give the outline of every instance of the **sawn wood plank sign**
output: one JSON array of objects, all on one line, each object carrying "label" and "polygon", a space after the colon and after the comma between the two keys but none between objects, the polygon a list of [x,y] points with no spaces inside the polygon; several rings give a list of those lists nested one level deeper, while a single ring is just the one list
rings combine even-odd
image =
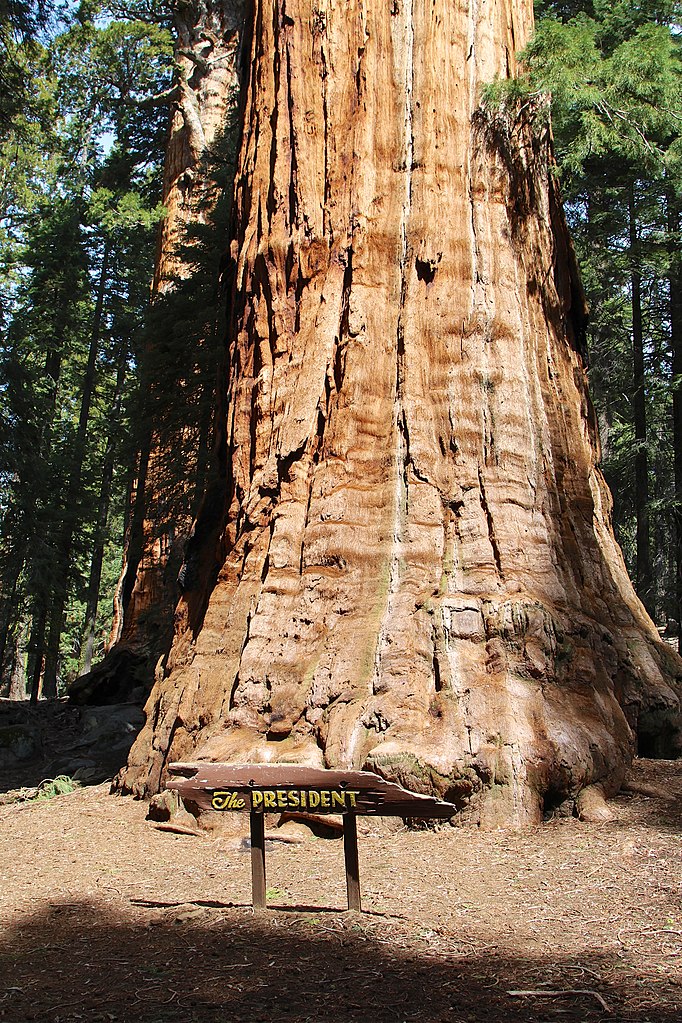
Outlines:
[{"label": "sawn wood plank sign", "polygon": [[342,814],[347,891],[349,909],[361,911],[356,819],[358,815],[397,816],[408,818],[451,818],[457,811],[456,806],[431,796],[413,793],[370,772],[316,769],[296,765],[276,764],[235,765],[223,763],[174,763],[169,766],[170,779],[166,786],[176,791],[183,800],[190,801],[203,810],[250,812],[250,822],[253,907],[261,910],[266,904],[264,816],[268,812]]},{"label": "sawn wood plank sign", "polygon": [[183,799],[192,801],[203,810],[242,812],[305,812],[319,814],[353,813],[363,815],[397,816],[411,818],[451,817],[458,811],[454,805],[431,796],[413,793],[370,772],[315,769],[292,765],[238,765],[207,763],[174,763],[168,768],[172,777],[167,787],[176,790]]}]

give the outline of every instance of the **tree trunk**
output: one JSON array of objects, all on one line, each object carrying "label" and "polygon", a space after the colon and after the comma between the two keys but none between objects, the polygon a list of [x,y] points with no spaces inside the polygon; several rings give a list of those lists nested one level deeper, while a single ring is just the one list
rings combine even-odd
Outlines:
[{"label": "tree trunk", "polygon": [[675,616],[678,627],[678,649],[682,651],[682,275],[680,265],[680,203],[672,187],[668,186],[666,194],[669,255],[669,269],[668,274],[670,313],[673,383],[672,392],[673,445],[674,459],[675,501],[673,512],[675,561]]},{"label": "tree trunk", "polygon": [[127,362],[127,352],[126,345],[122,343],[119,353],[116,382],[109,422],[107,442],[103,463],[94,546],[89,575],[82,646],[83,658],[80,675],[85,675],[91,670],[95,643],[95,630],[99,599],[99,594],[104,556],[104,551],[118,436],[120,428],[120,416]]},{"label": "tree trunk", "polygon": [[444,0],[255,0],[249,89],[236,191],[236,229],[225,403],[217,409],[222,482],[209,492],[188,549],[186,590],[176,613],[176,641],[120,784],[141,796],[159,789],[167,761],[194,757],[370,768],[417,791],[434,791],[488,824],[537,820],[543,809],[597,782],[609,793],[618,787],[634,744],[632,726],[645,732],[671,720],[670,742],[679,741],[679,697],[670,684],[681,663],[662,643],[632,588],[610,526],[610,498],[596,465],[598,440],[583,365],[584,303],[551,169],[551,142],[543,109],[486,111],[479,106],[481,85],[514,73],[515,55],[532,31],[532,5],[524,0],[464,6]]},{"label": "tree trunk", "polygon": [[83,381],[78,425],[74,442],[74,447],[56,548],[55,584],[50,610],[48,640],[45,653],[45,663],[43,683],[43,697],[57,698],[57,677],[61,637],[63,630],[65,608],[71,571],[71,562],[76,516],[75,511],[79,498],[91,406],[95,389],[96,367],[100,344],[105,295],[111,249],[111,242],[105,239],[100,269],[97,296],[93,317],[87,363]]},{"label": "tree trunk", "polygon": [[[238,101],[241,43],[247,0],[211,0],[203,5],[177,7],[174,14],[177,34],[176,55],[179,83],[179,99],[172,115],[164,172],[163,200],[167,213],[161,225],[153,289],[156,298],[166,296],[192,273],[192,239],[187,229],[207,222],[218,198],[209,170],[216,148],[220,147]],[[129,656],[147,665],[150,678],[157,658],[168,653],[173,634],[173,613],[179,596],[177,577],[197,506],[192,497],[204,476],[203,426],[201,422],[191,464],[183,464],[182,478],[175,480],[169,466],[177,456],[158,422],[150,422],[141,460],[145,470],[138,490],[117,600],[120,611],[106,663],[101,666],[108,685],[120,685],[113,662],[122,657],[123,672],[129,671]],[[165,337],[152,340],[152,347],[145,354],[145,363],[152,367],[158,358],[154,344],[165,345]],[[181,387],[185,366],[177,365],[177,390]],[[150,390],[157,386],[152,371],[146,385]]]},{"label": "tree trunk", "polygon": [[26,699],[26,684],[25,651],[26,627],[24,623],[20,623],[17,627],[14,642],[14,650],[13,663],[9,687],[8,698],[13,701],[22,701]]},{"label": "tree trunk", "polygon": [[29,642],[29,667],[30,689],[30,703],[37,704],[40,693],[40,686],[44,663],[45,643],[45,636],[47,613],[46,608],[41,606],[33,613],[32,627]]},{"label": "tree trunk", "polygon": [[1,587],[0,604],[2,611],[2,624],[0,628],[0,679],[4,673],[5,656],[16,607],[17,590],[19,579],[25,562],[23,544],[19,556],[16,551],[12,551],[13,555],[9,560],[9,566]]},{"label": "tree trunk", "polygon": [[649,475],[647,441],[647,425],[644,350],[641,295],[640,247],[637,228],[637,213],[633,184],[629,197],[629,242],[632,325],[633,379],[633,402],[635,446],[636,579],[636,592],[649,611],[653,612],[652,578],[650,544],[649,505]]}]

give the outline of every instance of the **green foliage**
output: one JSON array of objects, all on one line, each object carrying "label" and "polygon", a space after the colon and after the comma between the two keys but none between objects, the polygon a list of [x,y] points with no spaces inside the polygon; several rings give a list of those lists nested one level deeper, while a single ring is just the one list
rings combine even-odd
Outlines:
[{"label": "green foliage", "polygon": [[[74,12],[39,43],[32,34],[25,40],[24,57],[34,76],[33,102],[8,111],[0,149],[0,485],[0,655],[11,647],[11,638],[32,622],[27,667],[30,677],[47,650],[48,662],[61,647],[61,685],[77,674],[88,584],[96,551],[103,545],[109,557],[100,571],[108,619],[119,568],[124,508],[130,478],[124,462],[130,457],[135,376],[149,299],[157,222],[161,219],[160,184],[168,106],[145,102],[170,84],[172,47],[167,27],[128,17],[116,23],[94,6]],[[103,494],[103,471],[112,460],[110,493]],[[107,634],[109,625],[99,616],[99,636]],[[99,522],[105,501],[106,522]]]},{"label": "green foliage", "polygon": [[33,799],[36,801],[47,801],[61,795],[69,794],[80,787],[80,782],[66,775],[60,775],[52,779],[46,779],[41,782]]},{"label": "green foliage", "polygon": [[40,36],[47,32],[53,12],[53,4],[48,0],[40,0],[36,4],[26,0],[0,0],[0,134],[4,134],[8,127],[23,112],[35,110],[36,100],[32,85],[35,63],[40,60],[42,49],[39,42]]},{"label": "green foliage", "polygon": [[[670,308],[674,251],[680,242],[669,229],[670,198],[682,192],[682,42],[679,31],[680,4],[671,2],[625,2],[592,1],[536,4],[537,32],[523,55],[523,74],[513,87],[497,86],[498,95],[489,92],[486,102],[520,102],[529,95],[550,94],[553,127],[569,225],[575,242],[591,313],[589,335],[591,391],[599,413],[603,448],[603,468],[614,497],[614,521],[632,575],[637,571],[636,514],[638,499],[633,462],[638,451],[645,450],[649,469],[649,512],[656,586],[651,605],[657,615],[676,617],[673,544],[674,510],[677,504],[673,467],[674,441],[672,425],[673,347]],[[636,436],[633,369],[633,274],[640,280],[645,374],[646,439]]]},{"label": "green foliage", "polygon": [[266,888],[266,900],[271,901],[289,897],[289,893],[284,889],[275,886]]},{"label": "green foliage", "polygon": [[235,125],[229,124],[199,170],[206,187],[197,190],[206,207],[195,204],[195,223],[177,252],[178,277],[166,281],[149,307],[157,227],[161,216],[161,167],[174,85],[173,5],[162,0],[85,0],[44,36],[27,38],[25,59],[32,61],[35,101],[10,112],[4,141],[0,138],[0,364],[4,382],[0,390],[0,498],[0,661],[7,684],[12,650],[29,646],[23,660],[29,683],[43,674],[45,687],[56,673],[62,691],[82,668],[84,644],[101,654],[108,631],[124,533],[131,531],[129,495],[140,450],[156,445],[153,497],[145,511],[161,535],[193,515],[206,478],[218,355],[222,338],[219,274],[235,163]]}]

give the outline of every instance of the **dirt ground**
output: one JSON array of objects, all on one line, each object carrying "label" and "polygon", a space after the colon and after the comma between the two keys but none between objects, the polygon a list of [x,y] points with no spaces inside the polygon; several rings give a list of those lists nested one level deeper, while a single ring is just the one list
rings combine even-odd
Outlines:
[{"label": "dirt ground", "polygon": [[165,831],[145,819],[146,804],[109,794],[107,783],[43,801],[0,806],[0,1017],[1,1021],[180,1023],[237,1023],[241,1021],[365,1023],[490,1023],[494,1021],[625,1021],[677,1023],[682,1017],[682,762],[637,761],[629,788],[613,802],[614,821],[597,825],[557,818],[532,831],[484,833],[469,827],[416,832],[365,818],[359,822],[363,913],[347,913],[341,840],[268,841],[268,910],[255,914],[250,906],[249,843],[237,836],[202,837]]}]

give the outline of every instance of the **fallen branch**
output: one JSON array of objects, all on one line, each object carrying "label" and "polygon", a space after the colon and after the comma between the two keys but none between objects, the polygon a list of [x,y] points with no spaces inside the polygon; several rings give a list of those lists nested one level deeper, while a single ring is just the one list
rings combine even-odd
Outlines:
[{"label": "fallen branch", "polygon": [[597,999],[605,1011],[611,1015],[612,1011],[602,996],[596,991],[592,989],[572,989],[546,990],[516,990],[508,991],[507,994],[514,997],[560,997],[568,995],[588,995]]},{"label": "fallen branch", "polygon": [[195,837],[205,837],[205,833],[199,830],[193,829],[184,825],[170,821],[171,822],[163,822],[155,824],[156,830],[171,832],[183,835],[187,835]]},{"label": "fallen branch", "polygon": [[657,786],[632,780],[626,780],[621,787],[622,791],[628,792],[649,797],[658,798],[667,802],[672,802],[676,801],[677,797],[675,793]]}]

